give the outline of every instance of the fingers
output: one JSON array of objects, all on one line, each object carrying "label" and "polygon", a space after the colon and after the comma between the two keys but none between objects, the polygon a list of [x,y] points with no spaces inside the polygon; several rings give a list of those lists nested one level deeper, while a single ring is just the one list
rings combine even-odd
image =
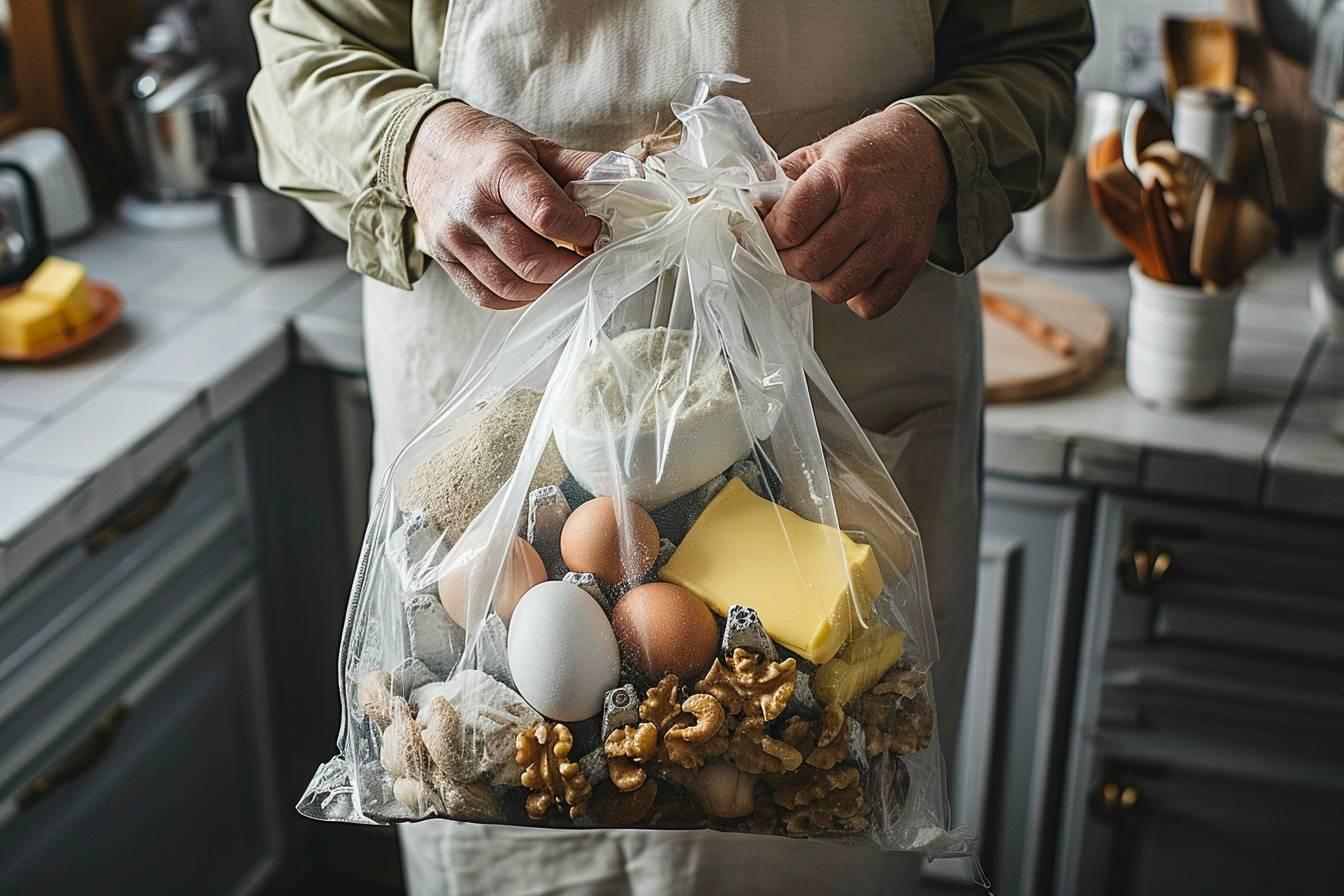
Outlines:
[{"label": "fingers", "polygon": [[841,196],[839,181],[828,164],[818,163],[810,166],[764,219],[766,228],[777,249],[789,249],[804,243],[837,207]]},{"label": "fingers", "polygon": [[790,179],[797,180],[820,156],[820,149],[815,143],[794,151],[780,161],[781,168]]},{"label": "fingers", "polygon": [[559,248],[527,227],[511,214],[503,213],[487,217],[478,224],[476,236],[523,281],[534,284],[552,284],[582,259],[576,253]]},{"label": "fingers", "polygon": [[[511,307],[533,301],[546,290],[548,284],[529,282],[521,277],[474,234],[463,230],[454,230],[449,233],[444,248],[435,256],[451,274],[455,265],[465,268],[471,275],[472,279],[491,295],[509,303]],[[496,307],[484,302],[477,302],[487,307]]]},{"label": "fingers", "polygon": [[780,251],[779,256],[786,272],[796,279],[815,284],[836,272],[864,242],[869,234],[873,222],[861,220],[861,216],[853,211],[840,210],[826,219],[810,238],[798,246]]},{"label": "fingers", "polygon": [[438,259],[439,263],[468,298],[476,305],[490,310],[511,310],[524,307],[525,303],[509,301],[500,297],[485,286],[465,265],[448,258]]},{"label": "fingers", "polygon": [[602,153],[569,149],[549,141],[539,140],[536,144],[539,165],[561,186],[576,180],[582,179],[591,165],[601,158]]},{"label": "fingers", "polygon": [[498,197],[514,215],[536,233],[551,240],[557,240],[580,246],[591,246],[598,235],[600,224],[597,219],[588,217],[581,207],[566,195],[557,183],[538,162],[522,150],[508,158],[500,167],[497,183]]},{"label": "fingers", "polygon": [[871,286],[888,266],[890,254],[886,247],[874,239],[869,239],[856,249],[829,275],[816,281],[809,281],[813,291],[824,300],[831,304],[843,304]]},{"label": "fingers", "polygon": [[913,281],[915,274],[919,271],[917,267],[910,271],[903,269],[889,269],[883,272],[872,285],[847,302],[847,306],[857,315],[866,320],[874,319],[886,313],[896,306]]}]

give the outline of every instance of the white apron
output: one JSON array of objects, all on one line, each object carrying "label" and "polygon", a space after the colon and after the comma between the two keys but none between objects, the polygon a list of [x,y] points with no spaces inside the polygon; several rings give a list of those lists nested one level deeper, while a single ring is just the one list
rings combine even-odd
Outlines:
[{"label": "white apron", "polygon": [[[620,149],[669,120],[668,101],[684,77],[695,71],[737,72],[754,80],[740,93],[760,131],[782,155],[929,85],[934,65],[933,30],[927,0],[512,0],[453,0],[445,30],[439,86],[473,105],[575,149]],[[942,655],[933,673],[941,739],[950,761],[959,715],[974,601],[978,527],[978,459],[983,390],[978,292],[974,281],[926,268],[895,310],[876,321],[863,321],[846,309],[816,302],[814,329],[818,353],[891,471],[921,530]],[[410,896],[542,894],[671,896],[684,893],[914,893],[918,862],[914,857],[803,841],[710,832],[561,832],[431,821],[400,826]],[[364,294],[366,351],[375,420],[375,476],[448,397],[492,311],[475,308],[435,266],[409,293],[366,279]]]}]

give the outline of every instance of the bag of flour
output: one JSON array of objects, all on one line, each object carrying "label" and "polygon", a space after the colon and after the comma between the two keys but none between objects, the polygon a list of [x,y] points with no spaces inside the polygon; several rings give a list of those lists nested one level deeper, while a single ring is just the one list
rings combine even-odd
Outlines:
[{"label": "bag of flour", "polygon": [[785,275],[759,216],[789,184],[739,101],[710,94],[725,78],[697,75],[673,109],[683,128],[680,145],[643,161],[612,152],[568,191],[605,225],[596,250],[523,312],[496,317],[449,403],[400,455],[384,479],[352,589],[340,655],[343,716],[336,757],[319,769],[298,807],[310,817],[374,823],[408,822],[432,817],[542,827],[702,828],[803,837],[839,837],[936,855],[965,852],[970,836],[947,828],[945,785],[929,676],[938,653],[918,534],[905,503],[812,350],[810,289]]}]

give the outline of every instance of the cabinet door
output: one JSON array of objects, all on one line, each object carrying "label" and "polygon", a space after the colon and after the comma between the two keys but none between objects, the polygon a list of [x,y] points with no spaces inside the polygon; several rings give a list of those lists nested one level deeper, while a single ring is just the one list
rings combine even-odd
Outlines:
[{"label": "cabinet door", "polygon": [[225,595],[193,625],[179,627],[158,660],[105,700],[81,731],[51,747],[47,770],[11,795],[0,808],[0,879],[4,892],[40,894],[105,892],[239,894],[255,891],[274,867],[278,852],[276,803],[259,681],[260,663],[254,588],[250,584]]},{"label": "cabinet door", "polygon": [[[981,838],[980,860],[997,894],[1038,894],[1041,876],[1051,863],[1061,768],[1070,716],[1077,635],[1086,573],[1087,535],[1090,525],[1090,499],[1087,491],[991,477],[986,483],[982,522],[981,577],[965,704],[956,750],[949,760],[953,823],[970,825]],[[946,880],[970,880],[968,863],[948,861],[930,865],[931,876]]]},{"label": "cabinet door", "polygon": [[1100,505],[1079,664],[1076,710],[1060,823],[1056,891],[1063,894],[1217,892],[1221,894],[1333,892],[1341,866],[1337,844],[1344,841],[1344,765],[1338,745],[1344,734],[1344,640],[1341,636],[1339,530],[1230,512],[1107,495]]},{"label": "cabinet door", "polygon": [[1074,892],[1112,896],[1184,896],[1194,893],[1216,893],[1220,896],[1263,896],[1267,894],[1309,894],[1337,892],[1344,862],[1339,846],[1344,840],[1344,795],[1299,781],[1255,781],[1218,775],[1182,764],[1148,763],[1103,759],[1089,809],[1090,849]]}]

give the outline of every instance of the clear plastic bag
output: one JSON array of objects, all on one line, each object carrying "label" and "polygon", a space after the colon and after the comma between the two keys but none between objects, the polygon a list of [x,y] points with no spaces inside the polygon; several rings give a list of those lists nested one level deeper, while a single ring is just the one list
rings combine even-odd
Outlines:
[{"label": "clear plastic bag", "polygon": [[434,817],[532,826],[694,828],[854,839],[935,856],[966,851],[966,831],[950,831],[929,674],[937,648],[918,532],[897,489],[812,350],[810,290],[785,274],[760,219],[789,183],[739,101],[712,93],[731,76],[697,75],[672,107],[684,130],[681,145],[646,161],[609,153],[568,191],[605,225],[596,250],[519,315],[500,315],[486,334],[451,400],[395,460],[376,502],[350,599],[340,656],[343,715],[338,756],[319,769],[298,807],[310,817],[382,824]]}]

